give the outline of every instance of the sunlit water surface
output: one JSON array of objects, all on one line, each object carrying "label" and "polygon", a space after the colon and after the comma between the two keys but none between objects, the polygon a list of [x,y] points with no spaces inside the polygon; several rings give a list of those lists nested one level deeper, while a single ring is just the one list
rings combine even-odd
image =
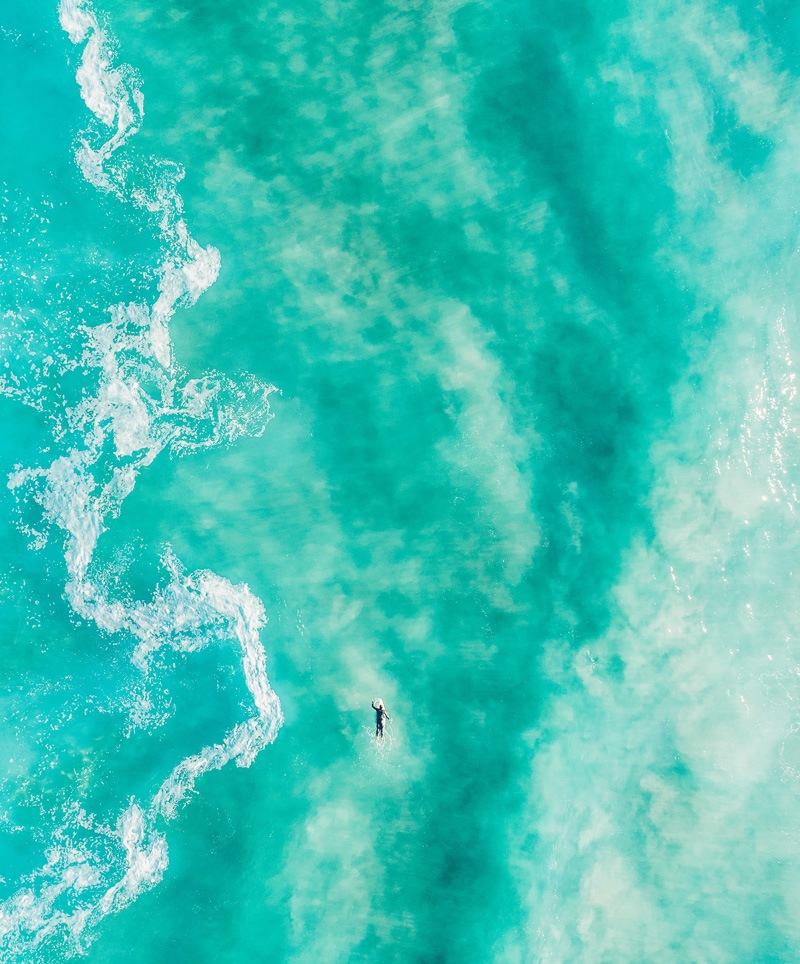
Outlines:
[{"label": "sunlit water surface", "polygon": [[[794,961],[800,954],[800,600],[799,458],[800,16],[789,3],[424,0],[238,0],[104,0],[0,1],[0,670],[0,958],[4,961],[187,962]],[[374,744],[370,700],[382,695],[393,719],[384,745]]]}]

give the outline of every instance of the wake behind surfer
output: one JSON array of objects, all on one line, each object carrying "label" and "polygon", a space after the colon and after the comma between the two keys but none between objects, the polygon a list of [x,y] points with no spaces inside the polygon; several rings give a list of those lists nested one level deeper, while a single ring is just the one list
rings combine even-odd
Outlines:
[{"label": "wake behind surfer", "polygon": [[376,713],[376,740],[382,740],[384,736],[384,725],[385,721],[391,721],[391,719],[386,711],[384,704],[381,698],[377,698],[372,701],[372,707]]}]

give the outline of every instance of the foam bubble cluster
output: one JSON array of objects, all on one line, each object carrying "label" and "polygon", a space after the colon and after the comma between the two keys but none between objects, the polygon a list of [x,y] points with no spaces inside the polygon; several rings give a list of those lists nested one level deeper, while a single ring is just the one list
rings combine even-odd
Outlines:
[{"label": "foam bubble cluster", "polygon": [[[120,909],[162,878],[169,859],[164,826],[204,772],[233,763],[246,767],[275,736],[283,720],[279,701],[269,684],[259,633],[265,622],[264,607],[245,585],[237,586],[209,571],[186,573],[169,550],[163,555],[169,581],[144,602],[113,594],[97,569],[95,555],[99,539],[134,488],[139,474],[165,450],[178,455],[262,433],[269,418],[268,396],[274,388],[251,377],[234,381],[217,373],[190,380],[174,363],[168,323],[178,306],[193,304],[218,277],[219,252],[196,242],[188,232],[176,186],[183,173],[165,164],[151,186],[131,185],[131,165],[117,162],[117,154],[142,123],[144,99],[134,70],[114,64],[114,44],[87,1],[61,0],[59,21],[73,43],[84,45],[77,79],[83,99],[96,121],[80,138],[75,157],[85,180],[159,223],[163,256],[158,272],[158,292],[153,302],[119,303],[108,307],[108,321],[89,327],[44,326],[49,342],[81,343],[80,362],[67,350],[36,359],[25,375],[5,374],[0,391],[46,414],[50,431],[40,465],[17,467],[7,479],[20,511],[20,523],[37,549],[53,538],[63,541],[65,596],[77,617],[129,642],[131,663],[145,676],[157,673],[152,657],[160,649],[189,653],[211,645],[238,646],[242,674],[252,705],[247,719],[236,723],[214,743],[177,762],[151,799],[131,800],[111,827],[76,808],[54,837],[41,868],[29,876],[0,908],[0,944],[4,957],[24,955],[55,936],[79,948],[91,938],[91,927],[106,915]],[[82,376],[77,397],[42,390],[54,366],[61,376],[77,368]]]}]

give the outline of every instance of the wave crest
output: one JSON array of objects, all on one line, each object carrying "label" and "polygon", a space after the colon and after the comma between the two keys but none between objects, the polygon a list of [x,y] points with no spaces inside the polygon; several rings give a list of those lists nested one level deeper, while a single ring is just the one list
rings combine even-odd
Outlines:
[{"label": "wave crest", "polygon": [[[63,540],[66,598],[76,614],[106,633],[119,633],[132,642],[131,662],[144,676],[153,672],[153,653],[163,648],[187,653],[213,644],[238,646],[244,680],[253,705],[250,717],[232,727],[220,740],[177,762],[150,800],[131,800],[112,827],[103,827],[77,809],[57,833],[43,863],[0,908],[0,945],[6,955],[23,955],[44,942],[66,938],[77,949],[91,940],[91,927],[107,914],[116,912],[162,878],[169,859],[163,826],[194,788],[199,775],[232,762],[247,767],[275,736],[283,720],[279,701],[268,682],[265,653],[258,634],[267,620],[261,603],[245,585],[235,585],[207,570],[186,574],[170,550],[162,557],[169,581],[145,602],[115,597],[92,567],[98,540],[135,485],[139,473],[166,449],[176,455],[227,443],[243,435],[261,435],[270,417],[268,398],[274,387],[251,377],[236,381],[215,373],[191,380],[173,364],[169,322],[178,305],[192,305],[218,277],[220,261],[216,248],[201,246],[188,232],[177,187],[183,172],[175,165],[161,164],[150,187],[130,186],[130,165],[116,164],[114,156],[141,125],[145,103],[135,70],[114,64],[114,44],[87,1],[61,0],[58,17],[73,43],[84,45],[76,77],[84,102],[99,123],[80,136],[75,158],[87,181],[136,209],[156,216],[165,254],[158,272],[158,294],[152,304],[142,302],[111,305],[107,323],[78,329],[84,344],[79,366],[87,378],[75,403],[51,413],[52,436],[41,452],[62,451],[40,466],[17,467],[7,480],[23,516],[35,507],[41,516],[36,528],[21,524],[34,537],[33,548],[56,536]],[[0,391],[42,408],[43,393],[35,383],[22,391],[10,379],[0,384]],[[44,358],[33,381],[45,379],[54,360]],[[76,368],[64,352],[63,370]],[[63,335],[74,346],[75,333]]]}]

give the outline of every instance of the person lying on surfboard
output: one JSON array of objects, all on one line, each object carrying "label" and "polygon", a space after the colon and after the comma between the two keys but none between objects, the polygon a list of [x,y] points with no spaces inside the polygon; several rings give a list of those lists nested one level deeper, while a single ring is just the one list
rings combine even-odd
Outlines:
[{"label": "person lying on surfboard", "polygon": [[381,698],[377,698],[372,701],[372,707],[376,712],[376,739],[382,740],[384,736],[384,721],[392,721],[387,712]]}]

